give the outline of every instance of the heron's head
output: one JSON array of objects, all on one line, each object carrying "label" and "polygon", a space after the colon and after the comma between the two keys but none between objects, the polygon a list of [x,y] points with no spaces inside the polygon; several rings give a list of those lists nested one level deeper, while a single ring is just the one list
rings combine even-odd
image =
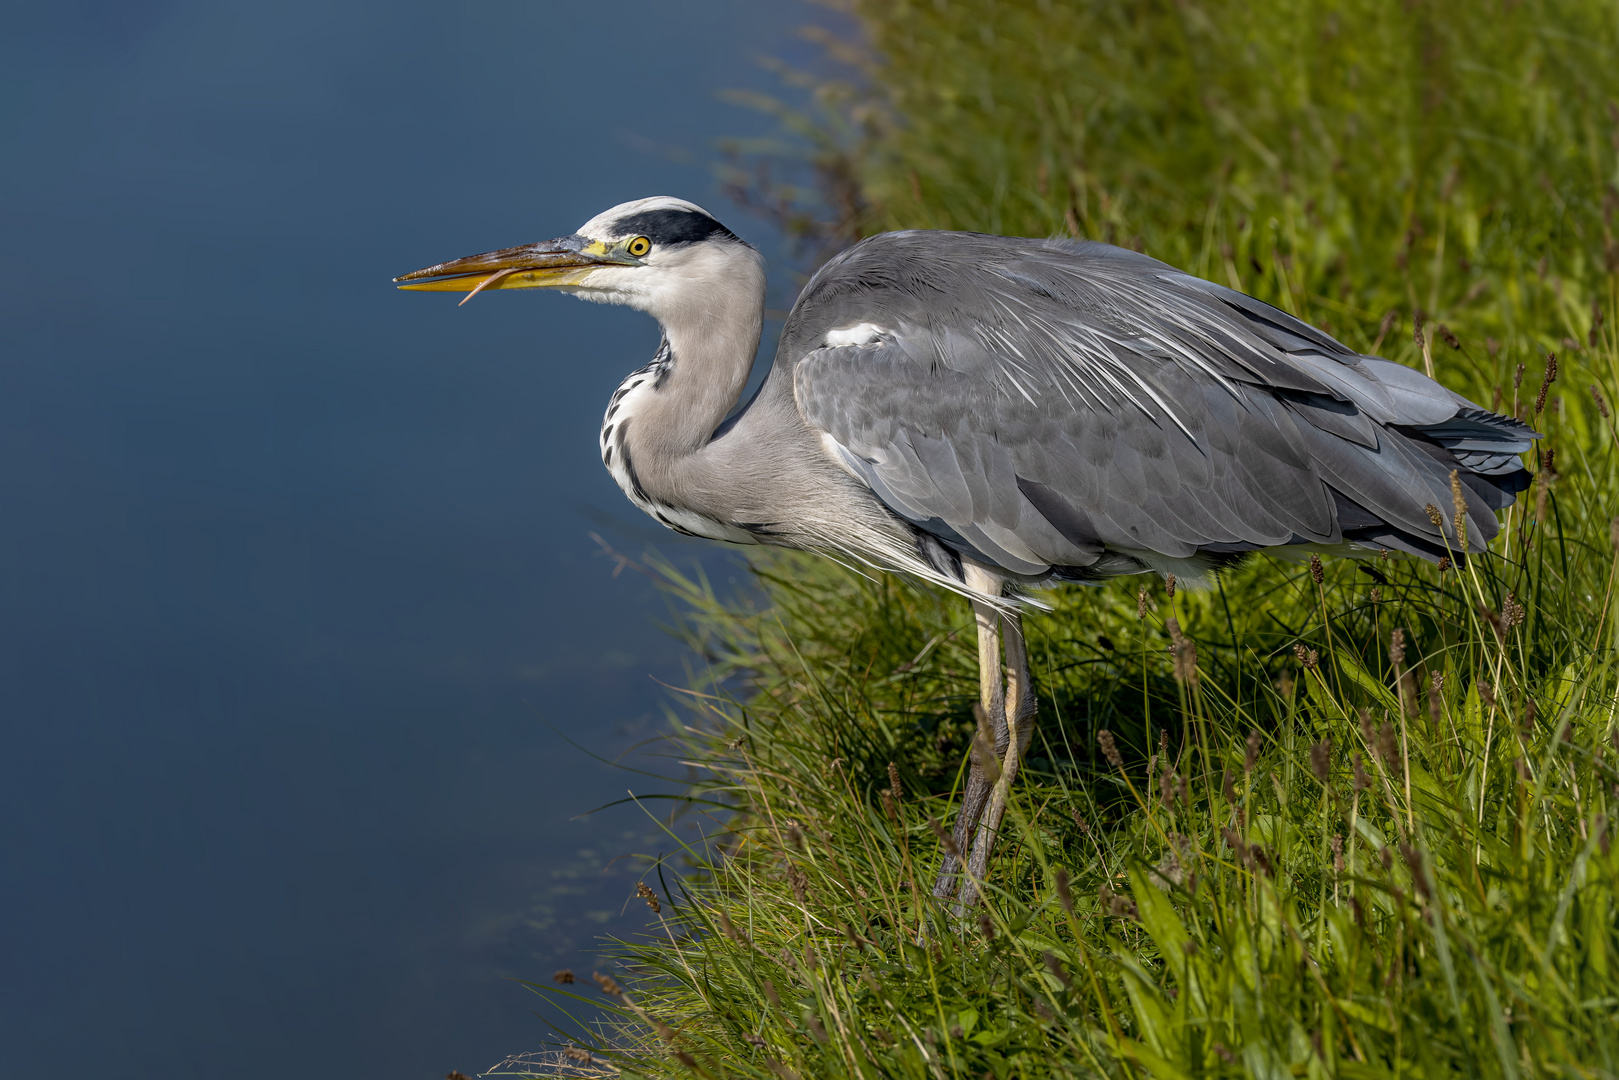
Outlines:
[{"label": "heron's head", "polygon": [[740,289],[763,296],[763,269],[760,254],[696,204],[670,197],[655,197],[622,204],[590,219],[574,235],[470,256],[431,266],[395,279],[401,289],[476,293],[489,289],[552,288],[594,301],[632,306],[664,319],[717,290],[734,296]]}]

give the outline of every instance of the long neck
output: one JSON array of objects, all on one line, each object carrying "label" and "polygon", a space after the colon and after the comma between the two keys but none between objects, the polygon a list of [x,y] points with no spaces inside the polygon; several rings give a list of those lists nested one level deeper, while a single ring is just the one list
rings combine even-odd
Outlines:
[{"label": "long neck", "polygon": [[604,420],[601,444],[605,463],[633,501],[652,512],[650,504],[704,509],[715,494],[699,455],[738,400],[750,372],[762,329],[764,282],[763,267],[750,249],[747,258],[733,260],[724,273],[688,279],[679,296],[647,307],[661,322],[666,340],[653,363],[629,376],[615,393]]},{"label": "long neck", "polygon": [[705,295],[704,300],[667,315],[662,321],[666,346],[659,371],[638,405],[630,439],[632,450],[668,461],[700,451],[736,404],[748,378],[761,336],[763,308],[761,290],[743,287]]}]

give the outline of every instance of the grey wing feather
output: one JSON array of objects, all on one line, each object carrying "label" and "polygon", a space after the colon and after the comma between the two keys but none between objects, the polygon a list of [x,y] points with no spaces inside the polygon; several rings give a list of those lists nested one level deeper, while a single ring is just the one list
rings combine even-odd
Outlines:
[{"label": "grey wing feather", "polygon": [[[1425,508],[1451,506],[1450,471],[1463,473],[1473,548],[1496,533],[1495,513],[1524,483],[1519,457],[1537,436],[1517,421],[1488,413],[1413,370],[1354,352],[1319,330],[1256,300],[1131,252],[1099,244],[914,231],[873,237],[833,260],[810,281],[784,329],[779,358],[792,366],[795,398],[808,424],[832,437],[845,463],[897,514],[950,545],[1024,576],[1096,565],[1111,550],[1179,559],[1288,544],[1361,539],[1436,556],[1447,543]],[[856,344],[828,333],[868,327]]]}]

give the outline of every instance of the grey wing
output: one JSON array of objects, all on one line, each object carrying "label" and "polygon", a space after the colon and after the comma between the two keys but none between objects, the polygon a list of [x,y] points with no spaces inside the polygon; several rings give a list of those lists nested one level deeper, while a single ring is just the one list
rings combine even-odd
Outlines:
[{"label": "grey wing", "polygon": [[1065,569],[1117,569],[1117,552],[1146,564],[1291,544],[1359,540],[1437,556],[1447,551],[1447,531],[1432,525],[1427,506],[1451,507],[1450,471],[1462,478],[1473,550],[1497,531],[1495,514],[1524,483],[1518,456],[1535,436],[1515,420],[1491,415],[1408,368],[1352,352],[1322,332],[1251,298],[1111,246],[939,233],[902,233],[873,238],[836,259],[811,281],[783,332],[782,357],[792,363],[795,398],[807,423],[831,437],[844,461],[891,510],[959,550],[1029,577]]}]

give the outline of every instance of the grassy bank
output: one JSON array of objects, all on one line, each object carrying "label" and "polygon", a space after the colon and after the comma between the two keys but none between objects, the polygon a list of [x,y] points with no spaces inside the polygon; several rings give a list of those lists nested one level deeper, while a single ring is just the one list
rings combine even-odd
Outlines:
[{"label": "grassy bank", "polygon": [[1172,595],[1156,578],[1054,592],[1028,622],[1041,724],[980,907],[958,922],[928,898],[974,725],[975,647],[964,603],[785,552],[754,559],[761,599],[727,598],[665,567],[701,667],[680,736],[710,840],[646,881],[659,908],[647,938],[613,950],[596,987],[624,1021],[614,1032],[580,1033],[577,1067],[651,1076],[1619,1076],[1619,858],[1611,839],[1619,785],[1614,402],[1619,385],[1614,229],[1619,121],[1615,9],[1594,3],[1433,6],[1421,3],[1073,4],[985,2],[855,5],[868,44],[857,83],[825,83],[808,162],[830,197],[786,216],[827,242],[891,226],[941,226],[1113,239],[1263,297],[1369,351],[1433,370],[1455,390],[1527,420],[1545,434],[1534,482],[1488,555],[1445,570],[1410,561],[1246,562],[1210,593]]}]

